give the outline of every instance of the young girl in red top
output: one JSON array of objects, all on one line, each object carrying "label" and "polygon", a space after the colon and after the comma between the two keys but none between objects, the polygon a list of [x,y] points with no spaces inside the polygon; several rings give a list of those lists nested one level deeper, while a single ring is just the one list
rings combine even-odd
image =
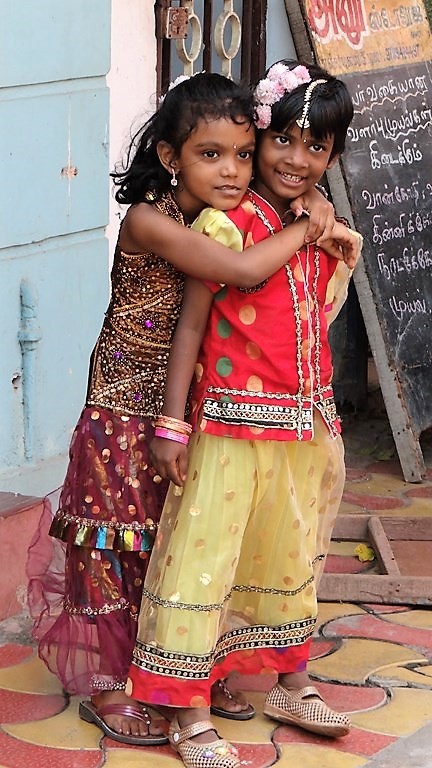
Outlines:
[{"label": "young girl in red top", "polygon": [[[222,280],[246,286],[264,278],[279,266],[297,238],[306,236],[307,225],[299,221],[279,238],[258,246],[248,263],[219,244],[187,228],[206,204],[225,209],[238,205],[250,180],[255,137],[250,93],[219,74],[199,74],[176,84],[132,143],[126,167],[115,175],[118,202],[130,205],[121,226],[111,276],[111,298],[91,360],[86,401],[72,439],[69,465],[54,520],[47,514],[47,523],[29,554],[30,607],[36,619],[34,634],[39,643],[39,654],[69,694],[90,697],[80,708],[81,717],[98,725],[106,735],[123,742],[142,745],[166,742],[166,738],[150,721],[148,712],[125,695],[125,685],[134,645],[143,581],[167,486],[151,467],[148,451],[155,416],[160,412],[170,343],[181,307],[184,273],[208,280]],[[222,684],[213,688],[213,704],[231,716],[243,717],[254,712],[245,703],[228,697]],[[303,204],[312,205],[318,233],[334,220],[316,194]]]},{"label": "young girl in red top", "polygon": [[[271,277],[249,290],[187,280],[183,306],[170,354],[164,406],[156,422],[155,463],[161,475],[172,479],[144,588],[137,642],[127,691],[141,700],[175,708],[168,738],[189,768],[202,766],[232,768],[240,765],[236,748],[218,737],[208,716],[212,681],[234,668],[245,673],[274,670],[279,682],[268,694],[263,711],[272,718],[336,737],[349,732],[349,718],[328,708],[310,683],[306,668],[317,612],[315,569],[325,556],[344,485],[343,445],[331,387],[332,365],[327,333],[328,316],[335,312],[335,290],[342,267],[345,287],[350,273],[318,244],[304,246],[300,237],[293,256]],[[253,190],[248,190],[239,207],[227,212],[205,210],[195,226],[240,251],[280,230],[291,199],[310,190],[341,154],[354,109],[345,84],[317,67],[282,62],[273,66],[256,90],[256,124],[260,127]],[[184,421],[192,372],[191,425]],[[347,231],[343,224],[337,224],[334,235]]]}]

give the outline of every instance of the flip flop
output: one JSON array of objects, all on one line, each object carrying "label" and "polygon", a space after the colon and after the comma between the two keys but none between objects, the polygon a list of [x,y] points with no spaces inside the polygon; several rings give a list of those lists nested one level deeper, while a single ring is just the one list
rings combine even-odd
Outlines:
[{"label": "flip flop", "polygon": [[84,701],[79,704],[79,717],[86,722],[97,725],[105,735],[114,740],[127,744],[142,746],[153,746],[162,745],[168,743],[168,738],[165,734],[157,735],[150,734],[141,736],[131,735],[120,733],[108,726],[104,719],[107,715],[116,715],[120,716],[131,717],[150,725],[151,718],[147,708],[138,704],[133,705],[113,704],[96,708],[91,701]]},{"label": "flip flop", "polygon": [[[244,721],[252,719],[256,713],[255,708],[249,703],[248,707],[238,712],[233,712],[211,705],[210,710],[212,714],[226,719]],[[235,698],[226,685],[226,681],[223,679],[218,679],[217,684],[227,699],[232,700]]]},{"label": "flip flop", "polygon": [[255,708],[249,704],[247,709],[236,712],[232,712],[213,706],[210,707],[210,712],[214,715],[227,719],[233,720],[244,721],[252,719],[256,713]]}]

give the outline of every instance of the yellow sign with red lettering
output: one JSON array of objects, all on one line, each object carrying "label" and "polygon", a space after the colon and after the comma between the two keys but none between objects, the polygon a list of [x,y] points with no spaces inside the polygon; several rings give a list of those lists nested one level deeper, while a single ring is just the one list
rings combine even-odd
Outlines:
[{"label": "yellow sign with red lettering", "polygon": [[380,0],[376,1],[368,0],[305,0],[305,9],[318,61],[333,74],[367,71],[390,68],[400,65],[408,66],[430,60],[432,56],[432,37],[425,8],[421,0]]}]

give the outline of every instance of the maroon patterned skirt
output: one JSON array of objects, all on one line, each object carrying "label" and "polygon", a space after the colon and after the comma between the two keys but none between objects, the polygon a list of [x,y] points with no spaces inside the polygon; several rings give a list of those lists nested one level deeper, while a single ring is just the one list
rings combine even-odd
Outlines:
[{"label": "maroon patterned skirt", "polygon": [[69,464],[64,484],[58,493],[46,498],[39,528],[29,550],[28,563],[30,612],[34,622],[33,634],[38,643],[40,656],[70,694],[87,695],[124,687],[132,657],[144,579],[167,488],[149,464],[148,446],[153,436],[152,421],[134,416],[119,416],[106,409],[87,407],[82,412],[71,442]]}]

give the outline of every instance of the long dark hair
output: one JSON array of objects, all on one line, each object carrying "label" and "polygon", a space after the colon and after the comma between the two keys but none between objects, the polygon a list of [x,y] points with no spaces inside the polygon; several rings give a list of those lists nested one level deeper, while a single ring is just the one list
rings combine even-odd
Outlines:
[{"label": "long dark hair", "polygon": [[253,124],[253,107],[250,89],[235,83],[224,76],[212,73],[199,73],[182,81],[167,91],[158,109],[133,137],[127,153],[123,167],[113,172],[111,176],[118,187],[114,198],[121,204],[131,204],[148,200],[155,201],[170,189],[170,175],[161,164],[157,152],[157,144],[162,140],[171,145],[177,155],[200,119],[210,120],[228,118],[235,122]]},{"label": "long dark hair", "polygon": [[[353,117],[353,106],[352,99],[345,83],[317,65],[286,59],[279,62],[291,70],[300,65],[306,67],[312,80],[325,79],[325,83],[318,84],[312,91],[308,113],[311,134],[319,141],[325,140],[330,136],[335,136],[331,156],[342,153],[345,147],[346,134],[350,123]],[[289,128],[302,116],[305,93],[309,83],[303,83],[290,92],[283,95],[271,108],[272,113],[270,127],[273,131],[282,132]],[[261,131],[258,131],[258,142]]]}]

